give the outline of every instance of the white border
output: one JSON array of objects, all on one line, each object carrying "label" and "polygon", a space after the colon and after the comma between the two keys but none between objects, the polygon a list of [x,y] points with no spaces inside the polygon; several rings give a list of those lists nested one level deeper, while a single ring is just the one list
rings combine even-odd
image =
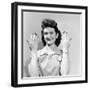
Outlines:
[{"label": "white border", "polygon": [[[40,83],[53,82],[57,82],[70,81],[74,81],[85,80],[85,10],[78,9],[74,9],[68,8],[70,9],[66,8],[68,9],[64,8],[56,8],[46,7],[42,7],[28,6],[18,6],[18,84],[25,84]],[[79,31],[82,31],[80,36],[81,36],[82,41],[81,44],[81,48],[82,52],[81,50],[82,53],[81,54],[82,58],[81,56],[82,62],[82,66],[81,64],[82,68],[82,75],[76,76],[62,76],[64,77],[60,76],[62,77],[48,78],[50,77],[46,78],[45,77],[43,78],[32,78],[28,79],[30,78],[21,79],[21,11],[22,9],[29,10],[41,10],[45,11],[43,10],[48,11],[48,10],[51,11],[58,11],[71,12],[75,12],[82,13],[81,21],[82,25],[80,26],[82,26],[82,30]]]}]

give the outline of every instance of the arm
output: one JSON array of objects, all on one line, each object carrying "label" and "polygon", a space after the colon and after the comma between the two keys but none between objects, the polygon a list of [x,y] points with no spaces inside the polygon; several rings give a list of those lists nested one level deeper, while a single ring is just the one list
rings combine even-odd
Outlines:
[{"label": "arm", "polygon": [[25,71],[24,76],[28,77],[32,76],[31,77],[35,76],[39,76],[39,70],[38,66],[37,57],[36,53],[32,53],[34,54],[30,55],[30,58],[25,62],[24,69],[24,73]]},{"label": "arm", "polygon": [[69,68],[70,70],[69,65],[70,67],[69,63],[70,65],[69,58],[69,50],[67,50],[63,49],[63,52],[61,65],[61,75],[67,75],[69,72]]},{"label": "arm", "polygon": [[69,73],[70,67],[69,54],[69,50],[71,38],[68,37],[68,33],[64,31],[62,37],[62,41],[63,51],[62,56],[61,69],[61,74],[63,75],[67,75]]},{"label": "arm", "polygon": [[34,52],[31,54],[31,61],[29,65],[28,64],[28,68],[30,76],[34,76],[32,77],[36,76],[39,76],[39,70],[38,63],[37,59],[38,61],[37,54],[38,53]]},{"label": "arm", "polygon": [[28,66],[31,60],[31,58],[30,58],[26,60],[24,67],[24,76],[26,77],[30,77],[29,70],[28,71]]},{"label": "arm", "polygon": [[27,41],[28,45],[29,45],[30,53],[31,60],[29,64],[27,65],[28,69],[29,75],[34,77],[35,76],[39,76],[39,72],[38,61],[37,55],[38,41],[38,36],[36,34],[32,34],[29,41]]}]

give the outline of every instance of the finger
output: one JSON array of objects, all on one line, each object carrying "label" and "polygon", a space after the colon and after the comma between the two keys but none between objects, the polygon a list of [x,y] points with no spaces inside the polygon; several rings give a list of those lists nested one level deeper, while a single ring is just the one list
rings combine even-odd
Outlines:
[{"label": "finger", "polygon": [[33,37],[33,34],[31,34],[30,39],[34,38]]},{"label": "finger", "polygon": [[27,39],[26,41],[29,46],[29,41]]},{"label": "finger", "polygon": [[35,34],[33,34],[33,40],[35,40]]},{"label": "finger", "polygon": [[68,39],[71,41],[72,39],[73,38]]},{"label": "finger", "polygon": [[31,45],[29,41],[27,39],[26,41],[31,51]]},{"label": "finger", "polygon": [[35,40],[38,40],[39,38],[39,37],[35,32]]},{"label": "finger", "polygon": [[31,42],[27,40],[28,46],[29,44],[30,46]]},{"label": "finger", "polygon": [[69,36],[65,33],[62,35],[62,39],[67,39],[68,37]]},{"label": "finger", "polygon": [[35,40],[35,34],[32,34],[32,40]]},{"label": "finger", "polygon": [[67,31],[63,31],[63,35],[65,32]]},{"label": "finger", "polygon": [[32,47],[30,45],[29,47],[30,51],[32,51]]},{"label": "finger", "polygon": [[36,37],[37,35],[37,33],[35,32]]},{"label": "finger", "polygon": [[66,38],[68,37],[68,32],[63,33],[65,34]]},{"label": "finger", "polygon": [[27,43],[30,43],[28,42],[30,41],[26,40]]},{"label": "finger", "polygon": [[34,34],[34,39],[37,39],[37,34]]},{"label": "finger", "polygon": [[62,35],[64,35],[64,36],[68,34],[68,32],[64,31]]},{"label": "finger", "polygon": [[63,34],[67,34],[68,32],[67,31],[63,31]]}]

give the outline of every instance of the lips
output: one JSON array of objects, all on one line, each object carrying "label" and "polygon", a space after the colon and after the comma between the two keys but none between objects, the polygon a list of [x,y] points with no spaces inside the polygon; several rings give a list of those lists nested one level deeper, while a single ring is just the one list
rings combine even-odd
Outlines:
[{"label": "lips", "polygon": [[51,41],[51,39],[50,38],[46,38],[47,41]]}]

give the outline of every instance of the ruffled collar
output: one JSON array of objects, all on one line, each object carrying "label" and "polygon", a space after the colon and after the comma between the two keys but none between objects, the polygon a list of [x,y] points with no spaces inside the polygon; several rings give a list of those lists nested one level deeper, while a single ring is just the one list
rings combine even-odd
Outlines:
[{"label": "ruffled collar", "polygon": [[45,55],[43,54],[47,55],[45,54],[49,55],[52,54],[56,54],[60,55],[61,54],[61,50],[57,47],[57,49],[55,51],[50,48],[51,47],[46,46],[45,47],[37,52],[38,54],[38,56]]}]

